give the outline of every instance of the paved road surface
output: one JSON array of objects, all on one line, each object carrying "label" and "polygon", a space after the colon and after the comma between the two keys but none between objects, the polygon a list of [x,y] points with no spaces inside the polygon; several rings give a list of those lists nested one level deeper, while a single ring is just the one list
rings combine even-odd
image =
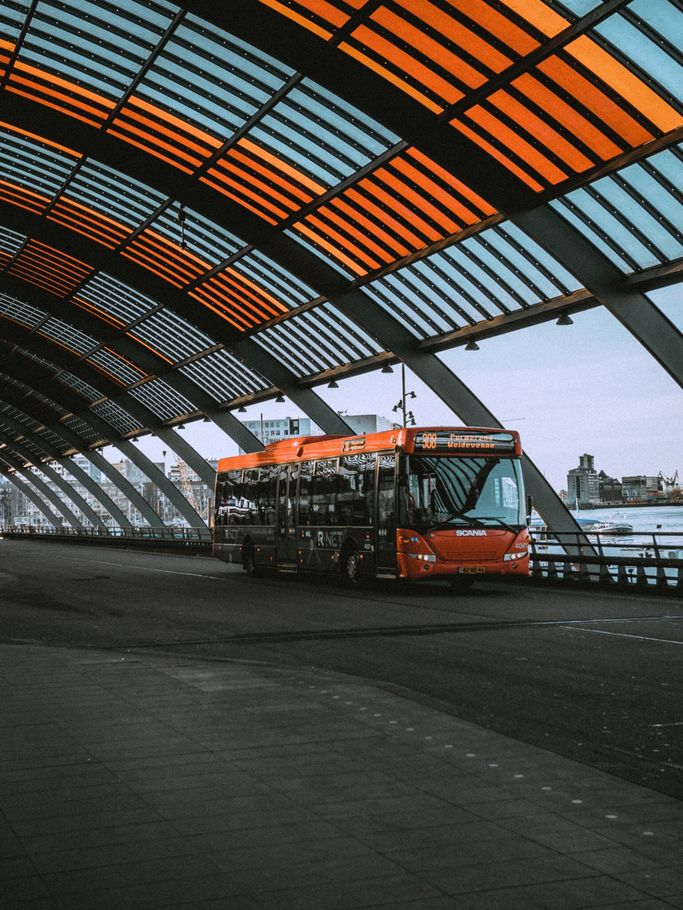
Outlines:
[{"label": "paved road surface", "polygon": [[208,659],[263,661],[274,665],[320,667],[371,680],[430,703],[454,715],[679,798],[683,795],[682,690],[683,603],[672,597],[547,589],[500,583],[483,583],[470,593],[455,597],[439,586],[408,589],[377,585],[350,590],[329,580],[266,577],[253,580],[215,560],[46,543],[0,540],[0,640],[99,648],[153,648],[179,651]]}]

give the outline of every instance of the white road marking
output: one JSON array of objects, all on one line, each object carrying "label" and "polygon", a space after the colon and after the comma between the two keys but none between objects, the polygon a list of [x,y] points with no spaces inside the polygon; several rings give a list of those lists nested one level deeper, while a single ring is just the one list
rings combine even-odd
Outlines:
[{"label": "white road marking", "polygon": [[573,631],[596,634],[610,635],[616,637],[625,637],[640,640],[674,644],[679,646],[683,645],[683,641],[677,640],[668,640],[654,637],[640,636],[623,633],[616,633],[603,630],[587,629],[580,629],[582,628],[564,626],[564,627]]},{"label": "white road marking", "polygon": [[119,563],[101,560],[88,559],[81,557],[66,556],[62,558],[98,565],[103,565],[133,569],[145,571],[193,577],[208,578],[216,580],[221,580],[225,577],[221,575],[218,576],[201,573],[194,573],[150,567],[128,563]]}]

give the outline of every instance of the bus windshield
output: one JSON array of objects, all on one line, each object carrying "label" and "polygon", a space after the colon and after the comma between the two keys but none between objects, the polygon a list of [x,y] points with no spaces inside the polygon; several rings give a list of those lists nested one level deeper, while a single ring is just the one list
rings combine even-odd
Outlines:
[{"label": "bus windshield", "polygon": [[453,526],[500,527],[516,531],[526,523],[521,493],[522,488],[520,459],[506,458],[410,455],[403,458],[399,483],[399,525],[420,531]]}]

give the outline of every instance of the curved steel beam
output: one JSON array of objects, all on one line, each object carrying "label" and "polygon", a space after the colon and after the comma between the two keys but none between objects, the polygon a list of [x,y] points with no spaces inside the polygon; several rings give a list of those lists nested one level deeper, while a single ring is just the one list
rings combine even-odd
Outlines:
[{"label": "curved steel beam", "polygon": [[[151,527],[157,526],[166,527],[165,523],[133,485],[102,456],[100,452],[93,450],[84,450],[82,453],[122,494],[132,504]],[[132,527],[131,522],[124,516],[125,520],[124,527]]]},{"label": "curved steel beam", "polygon": [[8,444],[13,451],[29,462],[65,494],[64,495],[77,507],[93,527],[107,528],[105,524],[83,497],[79,494],[71,484],[48,464],[40,462],[36,463],[36,456],[23,446],[4,433],[0,432],[0,440]]},{"label": "curved steel beam", "polygon": [[83,449],[83,440],[78,437],[66,427],[59,423],[51,423],[46,419],[47,415],[42,407],[36,407],[42,403],[34,401],[27,402],[25,399],[19,402],[7,402],[15,409],[38,421],[53,432],[75,451],[80,452],[119,490],[124,498],[129,500],[150,526],[160,525],[165,527],[165,524],[144,498],[128,480],[118,471],[97,450]]},{"label": "curved steel beam", "polygon": [[[40,477],[26,469],[15,464],[13,466],[17,472],[22,474],[30,485],[33,485],[37,490],[45,499],[50,501],[55,508],[57,512],[61,514],[69,525],[75,529],[80,529],[83,527],[82,523],[78,518],[61,499]],[[60,525],[62,520],[57,519]]]},{"label": "curved steel beam", "polygon": [[[10,483],[12,483],[19,492],[31,501],[34,505],[44,516],[51,525],[57,530],[61,528],[62,522],[49,508],[31,488],[28,484],[18,479],[15,473],[5,471],[5,475]],[[9,466],[9,463],[0,456],[0,460]]]},{"label": "curved steel beam", "polygon": [[114,445],[134,463],[141,471],[169,500],[188,523],[190,527],[197,528],[208,526],[206,522],[191,505],[178,489],[150,459],[136,448],[129,440],[118,440]]},{"label": "curved steel beam", "polygon": [[[41,436],[36,433],[31,432],[28,428],[5,413],[0,411],[0,424],[4,424],[45,451],[54,461],[62,466],[76,481],[80,483],[113,519],[122,527],[129,528],[133,526],[125,514],[98,484],[72,458],[66,457]],[[4,403],[0,398],[0,406]]]},{"label": "curved steel beam", "polygon": [[[192,323],[212,337],[216,338],[248,364],[261,373],[308,414],[325,433],[351,433],[351,429],[342,418],[310,389],[303,388],[294,374],[279,361],[247,337],[228,337],[225,322],[200,305],[193,305],[192,315],[188,316],[188,298],[176,291],[169,285],[119,256],[114,255],[88,239],[69,233],[40,218],[0,204],[2,223],[7,223],[23,233],[39,237],[42,242],[50,244],[79,259],[85,258],[89,264],[138,289],[142,289],[166,308]],[[31,285],[26,284],[26,293],[31,300]],[[307,281],[309,276],[298,276]]]},{"label": "curved steel beam", "polygon": [[[149,350],[126,336],[125,330],[110,326],[102,320],[89,316],[76,306],[4,274],[1,279],[6,291],[19,299],[30,297],[32,303],[52,316],[56,316],[89,335],[98,343],[106,345],[139,365],[144,371],[162,379],[183,396],[196,405],[197,409],[246,451],[258,451],[262,446],[258,439],[228,412],[217,408],[213,399],[193,381],[179,372]],[[142,414],[143,406],[132,398],[113,382],[107,380],[101,373],[97,373],[96,387],[109,397],[120,402],[129,412],[136,407]],[[144,409],[148,417],[141,421],[146,425],[146,419],[161,426],[152,413]]]}]

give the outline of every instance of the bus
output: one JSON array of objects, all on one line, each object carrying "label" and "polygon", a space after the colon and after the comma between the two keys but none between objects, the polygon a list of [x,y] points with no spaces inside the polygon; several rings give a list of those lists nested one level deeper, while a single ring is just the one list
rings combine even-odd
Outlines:
[{"label": "bus", "polygon": [[213,529],[213,556],[240,565],[250,575],[267,568],[284,572],[334,574],[353,584],[364,578],[389,578],[412,581],[443,578],[455,589],[469,587],[475,579],[488,575],[528,575],[530,542],[521,468],[521,446],[518,432],[493,428],[429,427],[397,429],[358,436],[303,436],[270,443],[260,452],[224,458],[218,462]]}]

